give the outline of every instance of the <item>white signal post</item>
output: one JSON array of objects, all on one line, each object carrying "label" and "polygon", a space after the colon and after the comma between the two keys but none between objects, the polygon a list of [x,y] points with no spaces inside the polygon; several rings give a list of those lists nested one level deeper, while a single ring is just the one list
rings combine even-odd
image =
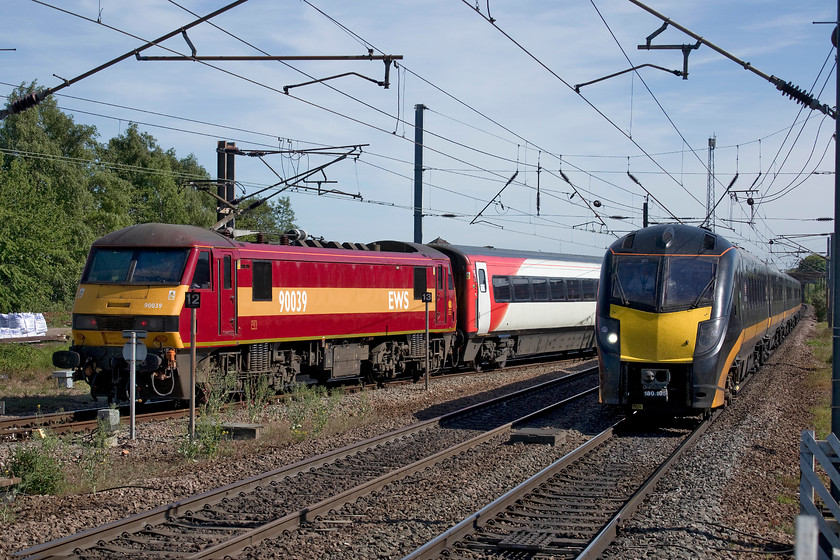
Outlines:
[{"label": "white signal post", "polygon": [[425,356],[425,390],[429,392],[430,374],[430,352],[429,329],[429,303],[432,298],[432,294],[429,292],[424,292],[422,296],[425,306],[425,339],[426,343]]},{"label": "white signal post", "polygon": [[196,330],[197,324],[196,311],[200,306],[201,292],[187,292],[185,296],[185,307],[190,309],[191,314],[190,345],[190,402],[189,425],[190,440],[192,443],[195,439],[195,391],[196,377],[195,372],[196,350]]},{"label": "white signal post", "polygon": [[135,428],[136,384],[136,362],[145,360],[147,353],[145,344],[140,343],[138,347],[138,340],[146,338],[148,332],[144,331],[124,330],[123,337],[129,339],[123,348],[123,356],[129,364],[129,407],[130,413],[129,436],[131,440],[134,440],[136,435]]}]

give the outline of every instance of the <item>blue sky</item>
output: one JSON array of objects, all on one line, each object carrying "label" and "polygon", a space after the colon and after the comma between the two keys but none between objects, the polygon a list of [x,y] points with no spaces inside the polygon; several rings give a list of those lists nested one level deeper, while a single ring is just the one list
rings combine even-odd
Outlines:
[{"label": "blue sky", "polygon": [[[229,139],[245,150],[365,144],[361,157],[331,166],[326,173],[330,188],[359,195],[363,199],[288,191],[299,225],[316,236],[343,241],[413,238],[414,106],[425,104],[424,242],[440,236],[452,243],[598,255],[617,237],[640,226],[645,193],[627,174],[628,170],[651,194],[651,220],[696,223],[705,217],[710,137],[714,136],[715,197],[719,199],[734,177],[737,201],[726,194],[716,210],[715,230],[782,268],[796,264],[795,247],[823,253],[831,223],[814,221],[832,215],[834,121],[784,98],[771,84],[703,45],[690,54],[688,80],[650,67],[574,90],[572,86],[646,63],[682,70],[681,51],[636,49],[662,22],[626,0],[533,1],[457,0],[343,2],[335,0],[250,0],[187,33],[201,55],[250,55],[259,49],[275,55],[361,55],[368,51],[405,57],[391,71],[388,90],[353,76],[284,91],[282,87],[350,71],[383,80],[383,62],[142,62],[131,58],[57,92],[59,106],[81,123],[96,125],[102,142],[119,134],[133,121],[180,157],[193,153],[212,175],[216,170],[216,141]],[[52,88],[197,18],[226,5],[225,1],[196,0],[127,2],[116,0],[52,0],[69,14],[30,0],[8,0],[0,42],[0,50],[0,91],[8,97],[16,84],[32,82]],[[835,20],[837,7],[825,2],[761,0],[685,2],[650,0],[650,7],[766,73],[814,92],[823,104],[835,106],[835,77],[829,25],[813,23]],[[277,176],[256,158],[237,158],[236,176],[247,193],[278,182]],[[265,161],[283,177],[326,162],[326,157],[290,158],[270,155]],[[681,46],[695,41],[671,27],[652,43]],[[169,50],[190,52],[180,35],[163,43]],[[149,49],[146,55],[168,55],[163,49]],[[748,195],[760,203],[748,207]]]}]

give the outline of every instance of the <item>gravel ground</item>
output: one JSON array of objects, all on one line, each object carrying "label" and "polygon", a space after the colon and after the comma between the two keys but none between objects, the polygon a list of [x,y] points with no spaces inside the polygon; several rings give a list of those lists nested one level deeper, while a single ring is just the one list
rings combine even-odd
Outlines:
[{"label": "gravel ground", "polygon": [[[805,381],[813,358],[803,342],[813,327],[813,321],[805,320],[710,430],[708,434],[659,485],[656,496],[645,503],[626,525],[608,558],[749,558],[767,545],[792,548],[792,528],[799,504],[778,499],[798,483],[799,432],[812,426],[809,409],[820,399]],[[12,552],[158,506],[378,434],[470,404],[519,383],[551,374],[538,369],[527,372],[488,373],[436,382],[428,394],[421,384],[394,387],[344,397],[336,414],[345,418],[350,429],[295,443],[272,432],[258,444],[239,445],[213,461],[190,462],[177,452],[185,430],[183,421],[138,426],[139,438],[132,443],[121,437],[119,446],[111,451],[111,461],[135,464],[136,478],[124,481],[126,487],[73,496],[18,496],[13,504],[0,508],[0,558]],[[509,464],[511,479],[479,481],[468,477],[449,487],[460,489],[453,512],[428,527],[427,533],[435,534],[464,515],[457,503],[484,498],[512,485],[513,472],[553,460],[558,451],[541,445],[528,457],[510,445],[501,447],[491,472],[503,472]],[[356,558],[394,558],[400,544],[370,537],[367,549],[356,549]],[[439,491],[442,480],[420,479],[393,485],[396,496],[418,486],[430,495]],[[422,512],[423,505],[406,499],[405,520]],[[317,541],[325,553],[342,543],[321,537]],[[13,447],[0,443],[0,463],[8,460]],[[145,466],[164,467],[164,474],[152,473]],[[282,546],[270,553],[283,558]],[[365,510],[364,501],[352,505]]]}]

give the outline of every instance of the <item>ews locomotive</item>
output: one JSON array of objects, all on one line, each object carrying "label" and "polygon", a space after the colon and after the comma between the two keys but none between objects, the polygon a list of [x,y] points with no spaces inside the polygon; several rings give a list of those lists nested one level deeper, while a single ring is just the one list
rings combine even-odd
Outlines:
[{"label": "ews locomotive", "polygon": [[128,365],[122,354],[124,330],[146,331],[147,357],[137,365],[136,387],[138,399],[169,398],[182,399],[189,396],[190,310],[185,307],[186,292],[201,292],[201,306],[197,311],[196,346],[198,382],[213,382],[213,376],[261,377],[267,386],[280,390],[292,383],[328,383],[356,379],[379,381],[399,376],[418,376],[425,370],[426,326],[428,320],[431,371],[465,362],[477,370],[486,365],[503,366],[509,357],[550,352],[593,348],[595,297],[600,259],[452,246],[444,242],[431,245],[386,241],[366,245],[305,240],[282,245],[237,241],[219,233],[184,225],[140,224],[111,233],[93,243],[75,299],[71,349],[53,354],[54,365],[74,370],[74,379],[87,381],[93,395],[122,401],[128,394]]},{"label": "ews locomotive", "polygon": [[798,281],[770,267],[715,233],[699,228],[681,225],[659,225],[630,233],[612,244],[604,257],[598,301],[596,336],[600,370],[600,402],[624,406],[628,409],[662,411],[675,414],[697,414],[725,405],[737,391],[745,377],[764,362],[772,351],[797,323],[801,306],[801,289]]}]

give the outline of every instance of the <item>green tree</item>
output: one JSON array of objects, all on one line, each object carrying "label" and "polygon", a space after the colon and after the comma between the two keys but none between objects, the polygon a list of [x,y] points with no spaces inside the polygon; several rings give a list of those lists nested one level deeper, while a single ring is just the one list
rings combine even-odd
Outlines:
[{"label": "green tree", "polygon": [[160,223],[189,224],[207,227],[215,221],[215,203],[211,198],[183,185],[192,180],[207,180],[209,176],[192,155],[179,161],[173,149],[163,150],[151,134],[138,131],[137,125],[132,123],[123,134],[110,140],[102,150],[102,159],[115,164],[112,174],[131,185],[129,211],[130,223]]},{"label": "green tree", "polygon": [[[0,296],[0,311],[48,310],[71,301],[87,250],[94,237],[86,217],[89,209],[94,206],[94,199],[88,189],[90,173],[94,165],[97,145],[95,128],[77,124],[60,110],[53,99],[47,98],[37,107],[5,119],[0,124],[0,147],[5,155],[0,161],[0,196],[3,202],[0,212]],[[12,96],[17,97],[34,90],[34,84],[28,88],[22,87]]]},{"label": "green tree", "polygon": [[[288,197],[282,197],[276,199],[272,199],[239,216],[236,220],[236,229],[243,230],[249,230],[278,235],[298,226],[294,225],[295,215]],[[241,239],[247,239],[253,236],[246,236]]]}]

